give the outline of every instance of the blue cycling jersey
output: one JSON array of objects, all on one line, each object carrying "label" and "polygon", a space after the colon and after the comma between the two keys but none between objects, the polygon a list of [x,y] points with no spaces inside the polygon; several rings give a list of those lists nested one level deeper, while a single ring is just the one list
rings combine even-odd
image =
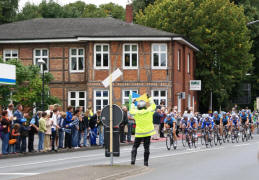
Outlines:
[{"label": "blue cycling jersey", "polygon": [[223,123],[227,123],[228,119],[228,116],[225,116],[224,118],[224,115],[222,119]]},{"label": "blue cycling jersey", "polygon": [[239,123],[239,118],[237,117],[235,118],[231,118],[230,121],[235,124],[235,125]]},{"label": "blue cycling jersey", "polygon": [[202,129],[206,127],[209,127],[211,125],[213,129],[214,127],[214,123],[211,119],[209,120],[205,120],[202,124],[202,128],[201,126]]},{"label": "blue cycling jersey", "polygon": [[184,123],[187,127],[188,121],[189,120],[185,120],[184,117],[181,121],[182,126]]},{"label": "blue cycling jersey", "polygon": [[189,120],[190,127],[195,128],[194,125],[198,123],[197,119],[195,118],[191,119],[193,120]]},{"label": "blue cycling jersey", "polygon": [[166,117],[164,120],[164,123],[167,124],[173,125],[174,122],[176,122],[176,119],[172,117],[172,118],[169,119],[169,121]]}]

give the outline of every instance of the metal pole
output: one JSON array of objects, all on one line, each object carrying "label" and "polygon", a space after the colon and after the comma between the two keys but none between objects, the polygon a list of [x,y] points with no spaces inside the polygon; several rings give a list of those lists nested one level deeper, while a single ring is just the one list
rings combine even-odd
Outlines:
[{"label": "metal pole", "polygon": [[43,70],[42,79],[42,108],[41,108],[43,112],[44,110],[44,68],[42,63],[42,72]]},{"label": "metal pole", "polygon": [[212,100],[213,100],[212,96],[212,92],[211,90],[210,97],[210,102],[209,113],[212,113],[212,107],[213,109],[212,104]]},{"label": "metal pole", "polygon": [[110,104],[110,162],[112,167],[113,164],[113,119],[112,104],[113,104],[112,101],[112,75],[110,72],[110,94],[109,92],[110,96],[109,95],[110,100],[109,98]]}]

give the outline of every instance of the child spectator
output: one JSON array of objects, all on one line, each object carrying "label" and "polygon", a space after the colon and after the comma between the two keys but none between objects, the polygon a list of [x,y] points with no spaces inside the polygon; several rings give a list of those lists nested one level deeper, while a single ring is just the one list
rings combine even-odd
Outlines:
[{"label": "child spectator", "polygon": [[11,133],[9,143],[9,153],[11,153],[15,154],[16,152],[16,144],[18,137],[19,139],[20,134],[19,129],[20,131],[20,124],[16,123],[11,131]]},{"label": "child spectator", "polygon": [[46,122],[46,129],[44,139],[44,151],[50,151],[51,149],[50,145],[51,133],[51,127],[53,123],[52,119],[52,115],[54,115],[50,112],[48,112],[47,117],[45,120]]},{"label": "child spectator", "polygon": [[2,130],[1,136],[2,140],[2,153],[3,155],[7,155],[8,153],[9,139],[10,125],[10,121],[8,119],[8,113],[7,111],[3,111],[2,114],[2,118],[1,122]]},{"label": "child spectator", "polygon": [[45,134],[46,130],[47,132],[46,124],[46,120],[47,114],[46,112],[42,112],[42,116],[39,121],[38,136],[39,136],[38,151],[41,152],[43,151],[43,145]]}]

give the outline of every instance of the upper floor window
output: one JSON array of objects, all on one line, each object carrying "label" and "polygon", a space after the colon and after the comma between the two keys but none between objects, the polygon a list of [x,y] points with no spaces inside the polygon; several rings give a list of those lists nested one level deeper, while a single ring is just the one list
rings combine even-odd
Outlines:
[{"label": "upper floor window", "polygon": [[190,73],[190,54],[188,54],[187,59],[187,73]]},{"label": "upper floor window", "polygon": [[131,69],[136,69],[138,66],[138,45],[136,44],[124,44],[123,49],[123,64],[124,68]]},{"label": "upper floor window", "polygon": [[167,44],[153,44],[152,47],[152,68],[163,69],[167,68]]},{"label": "upper floor window", "polygon": [[18,50],[16,49],[5,49],[3,52],[3,58],[4,62],[5,62],[11,59],[18,59]]},{"label": "upper floor window", "polygon": [[109,67],[109,45],[107,44],[96,44],[94,48],[94,58],[95,62],[94,62],[96,70],[97,69],[108,69]]},{"label": "upper floor window", "polygon": [[40,60],[44,60],[45,62],[44,66],[43,64],[43,70],[41,66],[40,69],[41,67],[41,71],[42,73],[44,69],[44,71],[48,71],[49,69],[49,54],[48,49],[35,49],[34,52],[34,64],[37,65],[38,65],[38,61]]},{"label": "upper floor window", "polygon": [[70,71],[73,72],[83,72],[84,70],[84,49],[82,48],[71,48],[70,51]]},{"label": "upper floor window", "polygon": [[178,49],[177,60],[177,70],[180,71],[181,55],[181,51],[179,50]]},{"label": "upper floor window", "polygon": [[102,110],[105,106],[109,104],[109,91],[107,90],[95,90],[94,93],[94,112],[96,112],[98,110]]}]

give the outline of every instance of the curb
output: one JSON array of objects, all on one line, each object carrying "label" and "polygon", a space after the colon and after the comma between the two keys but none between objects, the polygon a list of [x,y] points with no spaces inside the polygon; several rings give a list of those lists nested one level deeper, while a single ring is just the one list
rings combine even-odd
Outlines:
[{"label": "curb", "polygon": [[[76,149],[64,149],[53,151],[41,152],[37,152],[29,153],[31,152],[22,153],[12,154],[4,155],[0,155],[0,159],[9,159],[13,158],[28,157],[41,155],[45,155],[63,153],[77,152],[86,151],[95,150],[104,149],[104,147],[98,146],[92,146],[88,147],[83,147]],[[133,145],[132,141],[131,143],[124,143],[120,144],[121,147],[126,146]]]}]

